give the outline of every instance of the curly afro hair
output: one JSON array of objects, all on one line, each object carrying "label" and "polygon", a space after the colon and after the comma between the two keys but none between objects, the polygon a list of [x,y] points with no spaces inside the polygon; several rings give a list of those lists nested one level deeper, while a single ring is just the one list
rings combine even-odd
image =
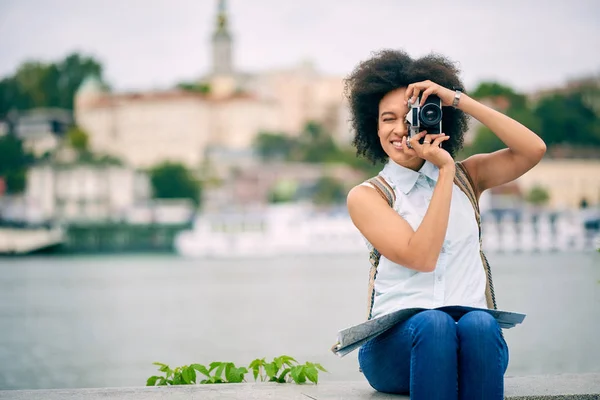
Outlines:
[{"label": "curly afro hair", "polygon": [[[345,80],[345,94],[349,101],[352,127],[355,133],[353,144],[357,150],[357,155],[367,157],[373,164],[386,161],[388,157],[382,148],[378,134],[378,114],[379,104],[384,95],[391,91],[419,81],[430,80],[440,85],[453,90],[458,89],[464,90],[462,83],[458,77],[459,71],[452,62],[442,55],[433,54],[417,59],[412,59],[406,52],[398,50],[383,50],[374,54],[372,58],[361,62]],[[465,113],[452,107],[444,107],[442,123],[444,133],[451,137],[443,143],[443,147],[454,157],[462,147],[464,134],[468,127],[468,118]]]}]

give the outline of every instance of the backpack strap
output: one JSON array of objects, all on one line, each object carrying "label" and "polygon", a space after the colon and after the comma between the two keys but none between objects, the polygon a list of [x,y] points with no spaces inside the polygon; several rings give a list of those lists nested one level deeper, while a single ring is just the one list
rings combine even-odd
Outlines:
[{"label": "backpack strap", "polygon": [[[368,295],[368,308],[367,319],[370,320],[372,316],[372,311],[375,293],[375,281],[377,274],[377,270],[381,255],[378,250],[373,247],[369,255],[369,258],[371,265],[369,276]],[[396,198],[394,190],[392,188],[380,174],[367,180],[366,182],[371,184],[383,199],[387,202],[389,206],[393,208]]]},{"label": "backpack strap", "polygon": [[486,273],[486,288],[485,292],[487,305],[489,309],[497,309],[495,295],[492,278],[491,268],[487,259],[482,249],[481,220],[480,210],[477,197],[474,188],[475,186],[466,169],[461,162],[455,162],[456,170],[454,182],[465,194],[473,206],[474,211],[479,230],[480,254],[481,260]]}]

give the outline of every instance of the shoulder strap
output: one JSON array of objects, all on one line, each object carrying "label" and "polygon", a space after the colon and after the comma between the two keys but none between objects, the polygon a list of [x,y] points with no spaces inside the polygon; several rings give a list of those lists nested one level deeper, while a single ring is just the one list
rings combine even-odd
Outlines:
[{"label": "shoulder strap", "polygon": [[[375,288],[374,286],[377,273],[377,270],[381,255],[378,250],[373,247],[370,253],[369,258],[371,265],[369,276],[368,295],[368,306],[367,319],[371,319],[372,315],[372,310],[375,292]],[[389,206],[393,208],[396,198],[394,190],[392,188],[380,174],[371,178],[366,181],[372,185],[383,199],[387,202]]]},{"label": "shoulder strap", "polygon": [[479,229],[479,237],[481,241],[481,223],[480,210],[478,202],[474,189],[474,185],[469,174],[466,169],[461,162],[455,162],[456,170],[454,182],[465,194],[471,203],[474,210],[476,219]]},{"label": "shoulder strap", "polygon": [[[479,235],[480,249],[482,244],[481,220],[480,209],[474,188],[475,186],[467,170],[461,162],[456,162],[456,170],[454,182],[465,194],[473,206],[474,211],[479,230]],[[489,309],[497,309],[494,288],[492,279],[491,268],[487,259],[482,250],[480,250],[480,257],[485,270],[487,280],[486,283],[486,300]]]},{"label": "shoulder strap", "polygon": [[391,187],[381,175],[376,176],[371,178],[366,181],[367,182],[373,185],[373,186],[384,200],[387,202],[390,207],[393,207],[395,200],[395,193]]}]

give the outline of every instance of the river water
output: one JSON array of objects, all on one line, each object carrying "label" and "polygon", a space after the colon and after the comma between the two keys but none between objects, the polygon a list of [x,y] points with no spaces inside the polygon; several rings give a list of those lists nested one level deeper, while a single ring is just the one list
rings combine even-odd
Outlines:
[{"label": "river water", "polygon": [[[368,263],[365,258],[350,256],[344,258],[300,257],[273,259],[194,261],[165,255],[135,255],[131,256],[0,258],[0,389],[142,386],[155,371],[154,360],[175,366],[193,363],[207,364],[213,361],[230,361],[244,365],[257,358],[288,354],[301,361],[321,362],[330,372],[321,374],[321,380],[363,380],[358,370],[356,352],[340,359],[329,351],[338,330],[362,321],[366,310]],[[507,375],[592,372],[600,372],[600,253],[583,253],[490,255],[499,307],[528,314],[524,323],[504,332],[511,352]]]}]

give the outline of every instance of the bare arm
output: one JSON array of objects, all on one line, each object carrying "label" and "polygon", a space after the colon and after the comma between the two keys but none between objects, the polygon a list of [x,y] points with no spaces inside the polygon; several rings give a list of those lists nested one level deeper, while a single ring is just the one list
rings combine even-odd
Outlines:
[{"label": "bare arm", "polygon": [[487,154],[477,154],[466,159],[463,163],[477,187],[477,196],[489,188],[507,183],[521,176],[539,163],[546,151],[546,146],[542,139],[526,127],[513,119],[478,102],[463,94],[459,103],[458,108],[475,118],[490,129],[508,148]]},{"label": "bare arm", "polygon": [[[488,154],[476,154],[465,160],[463,164],[474,182],[478,196],[485,190],[511,181],[519,177],[535,166],[542,158],[546,150],[546,146],[542,139],[526,127],[513,119],[480,103],[463,93],[458,104],[458,108],[478,120],[492,131],[508,148]],[[408,85],[405,95],[407,100],[411,97],[414,102],[422,91],[421,106],[429,95],[437,94],[445,106],[449,106],[453,103],[455,92],[428,80]]]},{"label": "bare arm", "polygon": [[354,224],[365,237],[380,253],[393,262],[421,272],[430,272],[435,269],[447,230],[455,169],[454,164],[449,164],[442,167],[427,211],[420,226],[416,231],[383,200],[374,189],[363,186],[357,186],[350,191],[347,201],[349,213]]}]

